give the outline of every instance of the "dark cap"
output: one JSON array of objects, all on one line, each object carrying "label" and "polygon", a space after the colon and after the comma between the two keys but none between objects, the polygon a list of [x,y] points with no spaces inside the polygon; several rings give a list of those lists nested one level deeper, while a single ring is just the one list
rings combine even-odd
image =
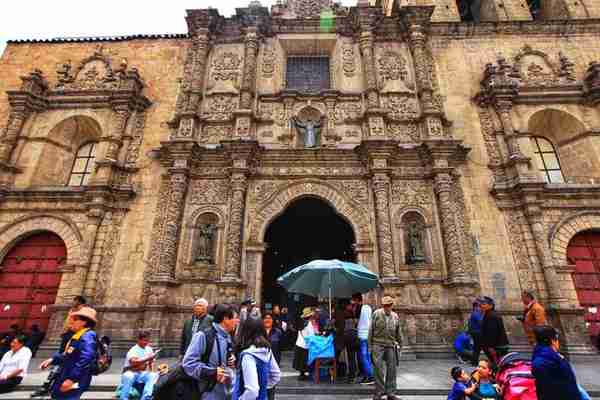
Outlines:
[{"label": "dark cap", "polygon": [[476,302],[480,304],[488,304],[494,306],[495,304],[495,300],[490,297],[486,296],[482,296],[482,297],[477,298]]},{"label": "dark cap", "polygon": [[550,326],[538,326],[533,329],[537,343],[544,345],[550,345],[553,340],[559,340],[559,333],[554,327]]}]

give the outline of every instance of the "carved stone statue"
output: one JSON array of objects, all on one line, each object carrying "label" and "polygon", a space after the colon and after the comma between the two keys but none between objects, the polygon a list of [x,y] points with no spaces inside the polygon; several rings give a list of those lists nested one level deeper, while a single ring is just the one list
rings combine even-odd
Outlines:
[{"label": "carved stone statue", "polygon": [[321,123],[320,121],[316,121],[308,120],[303,123],[296,117],[292,117],[292,121],[294,125],[302,135],[304,139],[304,147],[308,148],[312,148],[317,147],[318,139],[320,133]]},{"label": "carved stone statue", "polygon": [[195,259],[198,261],[210,263],[214,263],[214,244],[215,236],[217,228],[214,224],[203,224],[199,226],[199,230],[198,243],[196,250],[196,255]]},{"label": "carved stone statue", "polygon": [[414,222],[407,227],[406,241],[407,243],[407,264],[412,264],[421,263],[425,262],[424,239],[424,232],[421,226],[418,223]]}]

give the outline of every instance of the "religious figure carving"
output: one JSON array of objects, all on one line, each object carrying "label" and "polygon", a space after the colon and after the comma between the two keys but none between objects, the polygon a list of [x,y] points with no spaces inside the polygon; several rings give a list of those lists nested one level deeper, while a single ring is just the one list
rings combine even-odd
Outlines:
[{"label": "religious figure carving", "polygon": [[214,244],[217,228],[214,224],[209,223],[198,226],[199,232],[197,250],[195,259],[198,261],[210,263],[214,263]]},{"label": "religious figure carving", "polygon": [[414,264],[421,263],[425,262],[424,239],[424,233],[422,227],[416,221],[409,224],[407,228],[406,237],[407,248],[406,255],[406,260],[407,264]]},{"label": "religious figure carving", "polygon": [[320,133],[321,127],[321,121],[316,121],[308,120],[305,122],[303,122],[296,117],[293,117],[292,120],[293,124],[302,136],[304,140],[304,148],[314,148],[318,146],[318,141]]}]

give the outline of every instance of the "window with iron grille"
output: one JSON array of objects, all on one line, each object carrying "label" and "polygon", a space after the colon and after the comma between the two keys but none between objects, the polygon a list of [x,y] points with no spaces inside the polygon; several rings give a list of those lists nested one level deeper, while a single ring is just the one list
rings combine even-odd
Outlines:
[{"label": "window with iron grille", "polygon": [[74,161],[69,180],[68,186],[83,186],[87,185],[92,172],[93,172],[96,152],[96,147],[97,143],[91,142],[81,146],[78,150]]},{"label": "window with iron grille", "polygon": [[537,159],[537,163],[540,171],[543,175],[544,179],[547,183],[564,183],[564,177],[562,173],[557,153],[551,141],[543,137],[532,137],[534,148],[534,153]]},{"label": "window with iron grille", "polygon": [[286,85],[287,89],[292,89],[304,92],[321,92],[319,91],[330,89],[330,74],[329,57],[325,56],[292,56],[287,58],[286,79]]}]

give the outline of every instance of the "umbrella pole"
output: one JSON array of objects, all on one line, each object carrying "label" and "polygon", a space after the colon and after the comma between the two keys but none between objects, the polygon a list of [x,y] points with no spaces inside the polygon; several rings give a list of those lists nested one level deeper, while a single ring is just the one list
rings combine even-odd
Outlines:
[{"label": "umbrella pole", "polygon": [[331,270],[329,270],[329,311],[329,318],[331,322],[332,316],[332,281]]}]

